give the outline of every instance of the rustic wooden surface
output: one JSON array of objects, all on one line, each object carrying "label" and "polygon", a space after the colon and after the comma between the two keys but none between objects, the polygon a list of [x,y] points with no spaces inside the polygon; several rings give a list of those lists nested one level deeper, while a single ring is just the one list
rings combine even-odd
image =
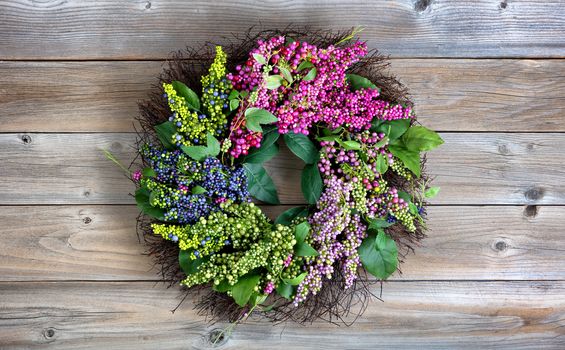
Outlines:
[{"label": "rustic wooden surface", "polygon": [[[0,1],[0,349],[269,349],[480,349],[565,349],[565,93],[565,2],[557,0],[543,2],[502,0],[286,1],[228,1],[222,2],[169,0],[107,1]],[[230,34],[260,23],[264,28],[285,26],[290,23],[337,29],[363,24],[369,44],[392,56],[391,71],[410,87],[421,122],[440,131],[447,143],[429,155],[429,168],[442,192],[429,209],[429,236],[383,288],[383,302],[375,300],[353,327],[339,327],[321,322],[310,325],[271,325],[256,317],[214,346],[210,336],[226,324],[211,324],[191,310],[191,300],[174,313],[169,312],[180,302],[178,290],[158,282],[159,278],[136,235],[134,224],[136,209],[130,196],[132,185],[122,173],[102,156],[101,149],[110,149],[126,162],[133,157],[135,103],[147,94],[170,51],[207,40],[226,41]],[[279,188],[283,206],[263,208],[272,216],[302,200],[298,187],[299,164],[286,149],[268,167]]]}]

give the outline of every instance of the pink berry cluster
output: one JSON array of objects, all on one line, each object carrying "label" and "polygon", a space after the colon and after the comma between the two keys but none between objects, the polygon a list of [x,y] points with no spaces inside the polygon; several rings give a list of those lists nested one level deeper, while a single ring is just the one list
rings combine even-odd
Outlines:
[{"label": "pink berry cluster", "polygon": [[[319,123],[333,129],[343,126],[355,133],[369,128],[373,118],[389,120],[413,117],[411,109],[389,103],[379,98],[379,90],[375,88],[363,88],[352,91],[346,75],[346,70],[367,54],[366,43],[358,41],[346,46],[329,46],[325,48],[319,48],[306,42],[292,42],[285,45],[285,37],[279,36],[266,41],[258,40],[258,47],[250,52],[249,57],[245,64],[236,67],[236,72],[226,75],[237,91],[248,91],[249,97],[240,104],[240,108],[230,127],[230,138],[233,148],[230,153],[235,159],[241,154],[245,155],[253,147],[259,147],[262,134],[248,130],[245,126],[244,110],[250,107],[266,109],[278,118],[277,126],[280,134],[291,132],[308,135],[313,125]],[[268,81],[275,75],[281,82],[278,87],[269,86]]]}]

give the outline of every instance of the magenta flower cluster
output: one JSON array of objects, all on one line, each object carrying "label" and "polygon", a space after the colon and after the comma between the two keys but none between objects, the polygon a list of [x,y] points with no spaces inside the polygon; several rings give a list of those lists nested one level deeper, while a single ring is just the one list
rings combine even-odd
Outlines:
[{"label": "magenta flower cluster", "polygon": [[[266,109],[278,118],[277,124],[279,133],[284,134],[290,132],[308,135],[313,125],[319,123],[333,129],[342,126],[353,132],[358,132],[369,128],[372,119],[390,120],[413,117],[410,107],[391,104],[379,98],[379,90],[375,88],[364,88],[352,91],[345,71],[367,54],[366,44],[358,41],[344,47],[332,45],[326,48],[320,48],[305,42],[292,42],[285,45],[285,37],[279,36],[266,41],[258,41],[258,47],[250,52],[249,58],[244,65],[236,67],[236,73],[226,75],[236,90],[249,92],[249,96],[240,106],[240,110],[231,125],[230,137],[233,147],[230,154],[236,158],[247,153],[251,147],[259,147],[262,134],[246,129],[243,110],[250,107]],[[281,82],[279,86],[273,87],[269,83],[274,77]]]}]

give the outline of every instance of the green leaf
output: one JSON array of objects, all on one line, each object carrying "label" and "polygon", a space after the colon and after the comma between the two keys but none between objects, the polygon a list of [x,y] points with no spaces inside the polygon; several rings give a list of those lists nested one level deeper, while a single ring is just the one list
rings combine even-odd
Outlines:
[{"label": "green leaf", "polygon": [[197,185],[192,188],[191,193],[195,195],[206,193],[207,191],[206,189],[202,187]]},{"label": "green leaf", "polygon": [[233,287],[233,286],[229,284],[227,280],[224,280],[219,283],[221,284],[215,285],[215,283],[212,287],[213,290],[220,292],[224,292],[224,293],[232,289]]},{"label": "green leaf", "polygon": [[176,127],[173,122],[167,121],[154,127],[156,135],[164,147],[168,149],[172,149],[176,146],[172,142],[172,137],[177,131]]},{"label": "green leaf", "polygon": [[239,102],[240,103],[238,99],[231,99],[230,102],[230,111],[236,110],[239,106]]},{"label": "green leaf", "polygon": [[376,169],[379,174],[384,174],[388,169],[388,157],[386,157],[382,154],[379,154],[376,161]]},{"label": "green leaf", "polygon": [[308,222],[304,221],[295,227],[295,237],[298,243],[304,242],[310,231],[310,226]]},{"label": "green leaf", "polygon": [[373,84],[370,80],[366,78],[356,74],[347,74],[346,77],[352,91],[369,88],[372,89],[377,89],[377,86]]},{"label": "green leaf", "polygon": [[386,146],[389,141],[389,140],[388,136],[385,136],[373,146],[374,149],[378,149],[383,147]]},{"label": "green leaf", "polygon": [[279,148],[277,144],[273,144],[265,148],[261,147],[262,148],[252,150],[249,154],[244,157],[243,160],[246,163],[251,163],[260,164],[265,162],[269,160],[275,156],[279,152]]},{"label": "green leaf", "polygon": [[367,271],[379,279],[384,280],[396,271],[398,262],[398,253],[395,241],[389,236],[383,232],[376,234],[376,238],[374,234],[369,235],[362,243],[358,250],[361,262]]},{"label": "green leaf", "polygon": [[353,141],[342,141],[338,140],[339,143],[347,150],[359,150],[361,149],[361,145],[359,142]]},{"label": "green leaf", "polygon": [[280,135],[278,132],[278,128],[274,125],[267,125],[263,127],[262,126],[263,132],[261,142],[261,148],[265,147],[265,148],[270,146],[274,144],[278,139]]},{"label": "green leaf", "polygon": [[276,288],[276,290],[278,294],[286,299],[290,300],[294,292],[294,290],[293,286],[290,285],[283,282],[281,284],[280,282]]},{"label": "green leaf", "polygon": [[233,286],[232,291],[232,295],[235,301],[238,305],[242,307],[246,305],[250,298],[253,292],[255,287],[258,283],[260,279],[260,275],[247,274],[239,278],[238,282]]},{"label": "green leaf", "polygon": [[308,208],[306,207],[300,206],[302,207],[297,207],[291,208],[279,215],[275,221],[275,224],[287,225],[291,225],[292,220],[298,217],[306,217],[308,213]]},{"label": "green leaf", "polygon": [[260,294],[256,292],[254,292],[250,298],[250,304],[253,308],[254,307],[262,303],[267,299],[268,295]]},{"label": "green leaf", "polygon": [[156,176],[156,174],[153,168],[147,167],[142,170],[142,175],[147,178],[151,178]]},{"label": "green leaf", "polygon": [[150,205],[149,198],[150,194],[149,191],[143,188],[139,188],[135,193],[135,198],[137,206],[141,212],[151,217],[164,221],[164,212],[161,208],[156,208]]},{"label": "green leaf", "polygon": [[294,82],[293,81],[293,78],[291,73],[287,68],[278,66],[278,68],[280,71],[285,80],[286,80],[290,83]]},{"label": "green leaf", "polygon": [[288,133],[283,136],[286,144],[293,153],[307,164],[312,164],[316,162],[319,158],[319,151],[309,138],[305,135],[292,133]]},{"label": "green leaf", "polygon": [[201,258],[193,259],[189,258],[193,255],[192,251],[184,250],[179,250],[179,264],[181,268],[186,275],[190,275],[198,272],[198,268],[205,260]]},{"label": "green leaf", "polygon": [[406,167],[414,173],[418,178],[421,172],[420,161],[420,155],[418,151],[411,151],[401,146],[391,145],[389,149],[391,153],[402,161]]},{"label": "green leaf", "polygon": [[209,155],[209,151],[207,147],[203,146],[188,146],[182,145],[184,146],[181,146],[182,151],[193,159],[198,161],[202,161],[206,159]]},{"label": "green leaf", "polygon": [[383,219],[374,219],[369,222],[368,230],[379,230],[385,228],[387,228],[395,224],[393,223],[391,223]]},{"label": "green leaf", "polygon": [[412,196],[408,193],[404,191],[398,191],[397,193],[399,198],[401,198],[405,201],[407,202],[411,202],[412,200]]},{"label": "green leaf", "polygon": [[424,194],[425,198],[431,198],[429,199],[436,197],[440,190],[440,187],[431,187],[427,189]]},{"label": "green leaf", "polygon": [[208,133],[207,136],[207,144],[208,156],[216,157],[220,152],[220,143],[212,134]]},{"label": "green leaf", "polygon": [[396,120],[388,121],[379,123],[375,131],[381,133],[385,133],[388,137],[390,142],[394,141],[403,135],[408,129],[410,127],[411,119],[398,119]]},{"label": "green leaf", "polygon": [[314,256],[318,256],[319,254],[314,248],[307,243],[305,242],[300,242],[295,245],[294,250],[296,256],[305,257]]},{"label": "green leaf", "polygon": [[281,86],[284,79],[279,75],[270,75],[266,77],[265,82],[265,86],[267,89],[272,90],[276,89]]},{"label": "green leaf", "polygon": [[248,179],[248,190],[253,197],[264,202],[271,204],[280,204],[275,186],[271,178],[261,164],[244,163],[243,165]]},{"label": "green leaf", "polygon": [[315,79],[316,75],[317,75],[317,71],[316,67],[312,67],[309,72],[304,76],[303,80],[306,81],[310,81],[314,79]]},{"label": "green leaf", "polygon": [[172,85],[177,94],[178,95],[184,98],[189,108],[199,111],[200,107],[200,100],[197,94],[193,90],[189,88],[183,83],[179,81],[172,81]]},{"label": "green leaf", "polygon": [[303,61],[298,65],[297,70],[299,72],[305,69],[309,68],[314,67],[313,63],[309,61]]},{"label": "green leaf", "polygon": [[414,215],[418,215],[418,208],[414,203],[410,202],[409,204],[409,208],[410,212]]},{"label": "green leaf", "polygon": [[252,107],[253,108],[248,108],[245,112],[246,126],[249,130],[257,132],[261,132],[263,131],[260,124],[269,124],[279,121],[273,114],[266,110],[258,108]]},{"label": "green leaf", "polygon": [[322,141],[340,141],[340,139],[338,135],[328,135],[330,136],[318,137],[316,138],[317,140]]},{"label": "green leaf", "polygon": [[256,53],[255,53],[252,55],[256,61],[264,65],[268,64],[266,59],[263,55]]},{"label": "green leaf", "polygon": [[304,168],[302,173],[301,182],[301,188],[305,198],[309,204],[315,204],[321,196],[323,185],[322,179],[318,168],[317,164],[307,164]]},{"label": "green leaf", "polygon": [[238,91],[234,89],[234,90],[231,91],[228,97],[229,101],[230,100],[236,99],[240,95],[239,91]]},{"label": "green leaf", "polygon": [[435,132],[422,126],[412,126],[406,131],[402,137],[402,141],[407,149],[413,151],[428,151],[433,149],[444,143],[443,139]]},{"label": "green leaf", "polygon": [[304,279],[307,275],[307,272],[304,272],[292,279],[282,279],[285,283],[294,286],[299,285]]}]

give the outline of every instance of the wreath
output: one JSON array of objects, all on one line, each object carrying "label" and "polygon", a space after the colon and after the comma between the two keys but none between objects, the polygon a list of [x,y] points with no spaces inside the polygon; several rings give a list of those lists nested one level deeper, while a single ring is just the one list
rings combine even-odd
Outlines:
[{"label": "wreath", "polygon": [[[386,73],[387,59],[356,38],[357,32],[333,33],[289,29],[284,31],[266,31],[233,39],[225,46],[210,46],[178,52],[169,62],[152,97],[140,104],[138,149],[142,165],[130,175],[137,187],[134,197],[141,212],[138,226],[149,245],[149,252],[160,266],[164,279],[204,293],[196,303],[198,310],[219,320],[239,321],[256,310],[275,320],[311,321],[320,318],[330,321],[341,319],[355,307],[361,314],[371,296],[369,284],[384,280],[397,270],[399,263],[423,237],[426,199],[436,195],[439,188],[431,187],[422,169],[424,161],[420,154],[444,143],[437,133],[418,124],[403,85]],[[257,202],[280,204],[274,182],[263,164],[273,158],[283,144],[304,163],[301,180],[301,188],[307,205],[288,209],[273,220],[266,216]]]}]

